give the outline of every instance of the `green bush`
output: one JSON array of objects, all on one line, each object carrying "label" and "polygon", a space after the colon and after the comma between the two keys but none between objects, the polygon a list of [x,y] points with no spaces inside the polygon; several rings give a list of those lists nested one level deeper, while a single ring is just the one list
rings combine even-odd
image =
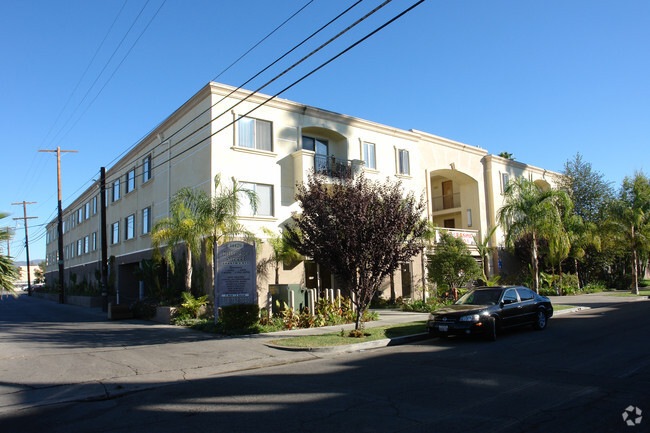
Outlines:
[{"label": "green bush", "polygon": [[133,313],[134,318],[139,319],[149,319],[153,318],[156,314],[157,308],[156,304],[144,300],[140,300],[131,304],[130,308]]},{"label": "green bush", "polygon": [[232,305],[221,307],[220,319],[225,329],[243,329],[251,327],[259,322],[259,306],[256,304],[236,304]]},{"label": "green bush", "polygon": [[200,308],[208,303],[207,299],[208,295],[205,295],[198,298],[195,298],[192,294],[187,292],[183,292],[182,295],[184,302],[177,308],[175,317],[179,320],[183,320],[193,318],[198,318]]}]

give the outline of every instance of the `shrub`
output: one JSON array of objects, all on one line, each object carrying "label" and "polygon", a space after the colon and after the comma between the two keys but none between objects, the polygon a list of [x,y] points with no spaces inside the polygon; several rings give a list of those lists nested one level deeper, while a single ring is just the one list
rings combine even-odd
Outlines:
[{"label": "shrub", "polygon": [[156,304],[144,300],[140,300],[131,304],[130,308],[133,313],[134,318],[139,319],[149,319],[153,318],[156,314]]},{"label": "shrub", "polygon": [[220,319],[225,329],[244,329],[252,327],[259,322],[259,306],[256,304],[235,304],[222,307],[221,310]]},{"label": "shrub", "polygon": [[176,314],[176,318],[180,320],[184,320],[190,318],[197,318],[201,307],[207,304],[207,299],[208,295],[205,295],[198,298],[195,298],[192,294],[187,292],[182,292],[183,302],[177,309]]}]

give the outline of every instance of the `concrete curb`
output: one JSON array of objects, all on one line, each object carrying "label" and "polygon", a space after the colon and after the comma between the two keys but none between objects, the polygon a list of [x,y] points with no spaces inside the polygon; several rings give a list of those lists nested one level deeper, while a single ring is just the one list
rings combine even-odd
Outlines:
[{"label": "concrete curb", "polygon": [[346,353],[377,348],[405,344],[412,342],[419,341],[431,338],[428,333],[422,333],[405,336],[371,341],[346,345],[331,346],[323,347],[310,347],[306,348],[298,347],[291,347],[276,345],[268,343],[263,343],[267,346],[275,349],[289,351],[297,351],[319,353]]},{"label": "concrete curb", "polygon": [[555,316],[572,313],[585,310],[589,310],[593,308],[590,307],[582,306],[577,306],[579,307],[571,308],[572,309],[554,310],[553,316]]}]

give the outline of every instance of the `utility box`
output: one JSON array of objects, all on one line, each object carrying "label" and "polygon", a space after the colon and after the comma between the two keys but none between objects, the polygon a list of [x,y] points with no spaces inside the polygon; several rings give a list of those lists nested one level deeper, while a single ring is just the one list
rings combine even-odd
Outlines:
[{"label": "utility box", "polygon": [[272,308],[273,315],[279,313],[281,309],[283,309],[285,304],[296,311],[300,311],[308,306],[308,297],[307,299],[308,290],[303,288],[300,284],[269,284],[269,293],[271,294]]}]

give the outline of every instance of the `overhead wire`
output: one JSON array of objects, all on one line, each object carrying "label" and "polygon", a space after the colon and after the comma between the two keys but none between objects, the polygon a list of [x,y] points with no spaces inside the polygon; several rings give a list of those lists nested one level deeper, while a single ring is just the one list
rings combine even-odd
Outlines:
[{"label": "overhead wire", "polygon": [[168,162],[182,155],[207,140],[231,126],[243,117],[245,117],[265,105],[269,102],[315,73],[354,48],[403,16],[425,1],[426,0],[419,0],[408,8],[404,10],[383,24],[332,57],[307,73],[267,99],[236,119],[230,122],[215,132],[189,147],[154,166],[152,166],[152,170],[159,167]]},{"label": "overhead wire", "polygon": [[54,142],[63,131],[81,106],[97,83],[112,60],[117,53],[135,25],[149,3],[151,0],[147,0],[131,24],[129,28],[120,41],[109,58],[105,63],[101,70],[80,101],[75,108],[59,131],[55,135],[50,142]]},{"label": "overhead wire", "polygon": [[[281,77],[302,63],[306,60],[320,51],[328,45],[371,16],[393,0],[385,0],[385,1],[338,33],[305,56],[265,83],[234,104],[224,110],[219,114],[211,118],[212,119],[196,129],[192,132],[185,136],[180,140],[170,145],[170,149],[179,145],[218,119],[256,94],[261,90]],[[153,165],[152,170],[166,163],[170,160],[165,160],[157,165]],[[239,89],[235,89],[219,101],[220,102],[234,93]],[[191,123],[210,109],[206,109],[201,114],[190,121]],[[230,126],[240,119],[238,119],[226,125],[226,127]],[[168,137],[162,142],[167,142],[172,137]],[[215,132],[206,138],[210,138],[216,134]],[[142,165],[136,165],[135,169],[142,167]],[[205,138],[197,143],[199,144],[205,141]],[[180,128],[182,129],[186,127],[189,123]],[[218,133],[224,129],[225,127],[216,132]],[[161,143],[155,146],[156,147],[163,144]],[[357,2],[352,6],[356,6]],[[348,8],[345,12],[351,8]],[[215,103],[211,108],[214,107]]]},{"label": "overhead wire", "polygon": [[113,71],[99,91],[89,103],[81,114],[74,123],[62,137],[59,141],[63,140],[78,123],[83,117],[103,91],[110,82],[134,48],[139,41],[147,30],[162,8],[167,0],[163,0],[162,2],[154,14],[150,19],[142,31],[133,43],[126,53],[117,66]]}]

